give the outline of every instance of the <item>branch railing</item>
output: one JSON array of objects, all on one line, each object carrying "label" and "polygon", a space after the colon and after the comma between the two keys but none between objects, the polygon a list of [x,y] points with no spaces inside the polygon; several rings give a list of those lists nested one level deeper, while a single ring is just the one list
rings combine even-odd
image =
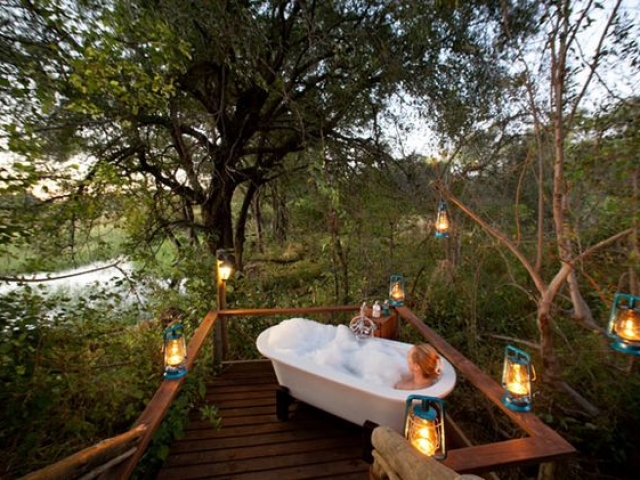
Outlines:
[{"label": "branch railing", "polygon": [[[460,473],[478,473],[491,471],[497,468],[530,463],[540,463],[575,453],[575,449],[555,431],[546,425],[534,413],[522,413],[513,411],[503,405],[501,399],[504,390],[498,383],[449,344],[406,307],[395,307],[399,316],[409,323],[455,367],[460,375],[464,377],[526,433],[527,437],[449,450],[447,457],[442,463]],[[125,454],[107,460],[104,464],[95,466],[93,471],[96,475],[88,477],[115,480],[127,479],[131,476],[154,435],[187,377],[163,381],[153,397],[130,431],[110,440],[112,444],[119,445],[134,438],[137,442],[134,452],[130,447]],[[228,317],[253,316],[271,316],[301,314],[317,314],[356,311],[360,308],[353,306],[244,309],[209,311],[189,341],[187,349],[187,369],[191,369],[217,322]],[[60,462],[28,475],[23,480],[36,480],[58,478],[80,478],[71,476],[51,476],[67,458]],[[84,471],[92,460],[84,455]],[[95,445],[78,453],[84,454],[94,449]],[[219,343],[212,339],[215,348]]]}]

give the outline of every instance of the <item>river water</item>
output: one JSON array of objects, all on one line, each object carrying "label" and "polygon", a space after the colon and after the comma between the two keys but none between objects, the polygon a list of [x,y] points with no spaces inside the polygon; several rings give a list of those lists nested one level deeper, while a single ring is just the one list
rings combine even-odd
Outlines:
[{"label": "river water", "polygon": [[[107,308],[120,311],[135,307],[142,315],[145,309],[148,287],[131,278],[134,273],[134,265],[129,261],[124,259],[105,262],[98,262],[75,269],[55,272],[44,272],[22,276],[26,281],[22,283],[12,282],[0,282],[0,328],[11,328],[19,323],[19,319],[6,317],[20,316],[23,294],[27,289],[45,299],[55,295],[63,296],[67,299],[60,301],[60,307],[44,312],[40,321],[60,316],[70,305],[81,304],[85,307]],[[159,282],[157,286],[163,287],[164,282]],[[25,312],[30,306],[25,304]]]},{"label": "river water", "polygon": [[122,261],[97,262],[79,268],[55,272],[43,272],[21,276],[26,280],[23,284],[15,282],[0,282],[0,296],[7,295],[19,289],[24,285],[36,286],[43,294],[52,293],[65,293],[72,296],[84,294],[93,287],[114,288],[121,282],[131,276],[133,272],[133,264],[123,259]]}]

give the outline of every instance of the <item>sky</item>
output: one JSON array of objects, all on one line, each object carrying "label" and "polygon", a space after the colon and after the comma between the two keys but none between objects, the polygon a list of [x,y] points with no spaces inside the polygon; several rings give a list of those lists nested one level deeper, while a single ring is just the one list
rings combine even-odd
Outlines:
[{"label": "sky", "polygon": [[[599,75],[592,81],[582,106],[589,109],[597,108],[613,95],[621,98],[625,98],[640,92],[640,64],[634,67],[628,62],[621,61],[606,55],[599,69]],[[388,126],[388,133],[394,147],[394,153],[401,157],[413,153],[425,155],[438,155],[438,142],[428,125],[427,119],[421,117],[418,113],[398,104],[393,110],[395,115],[400,115],[414,123],[414,128],[410,133],[397,132],[393,125]],[[576,37],[581,49],[575,53],[588,61],[592,58],[600,40],[606,21],[609,17],[616,1],[612,0],[602,0],[602,9],[594,8],[591,13],[594,21]],[[630,36],[634,38],[640,38],[640,0],[622,0],[620,13],[637,19],[635,33]],[[525,56],[531,69],[537,71],[540,67],[540,60],[539,56],[529,54]],[[587,80],[587,69],[578,69],[574,77],[580,86]],[[532,44],[533,50],[537,49],[541,44]],[[523,64],[515,64],[514,68],[521,69]],[[573,55],[572,60],[577,61],[577,57]],[[608,47],[616,47],[610,43]],[[579,5],[575,12],[580,11]],[[543,87],[538,83],[536,87]],[[546,52],[545,59],[549,56]],[[581,2],[582,6],[587,2]]]}]

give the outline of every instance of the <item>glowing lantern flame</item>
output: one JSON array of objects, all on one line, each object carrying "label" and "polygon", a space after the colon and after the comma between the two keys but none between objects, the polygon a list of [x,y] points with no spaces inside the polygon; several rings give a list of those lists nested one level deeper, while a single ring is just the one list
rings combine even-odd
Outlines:
[{"label": "glowing lantern flame", "polygon": [[164,353],[164,377],[167,379],[177,379],[183,377],[187,372],[186,362],[187,352],[183,326],[180,324],[175,324],[166,328],[163,335],[164,339],[164,343],[163,347]]},{"label": "glowing lantern flame", "polygon": [[529,395],[530,391],[530,385],[528,373],[525,365],[517,364],[511,364],[511,368],[506,382],[506,389],[516,395]]},{"label": "glowing lantern flame", "polygon": [[392,275],[390,279],[389,290],[389,301],[391,306],[402,306],[405,300],[405,296],[404,279],[402,275]]},{"label": "glowing lantern flame", "polygon": [[445,458],[446,454],[444,431],[444,403],[438,398],[415,395],[411,395],[406,399],[405,422],[405,437],[414,448],[424,455],[440,459]]},{"label": "glowing lantern flame", "polygon": [[625,309],[620,309],[620,312],[617,316],[614,326],[615,333],[625,340],[632,341],[640,341],[640,312],[634,309],[623,308]]},{"label": "glowing lantern flame", "polygon": [[446,206],[446,202],[440,201],[439,205],[435,225],[435,238],[444,238],[449,236],[450,223]]},{"label": "glowing lantern flame", "polygon": [[532,407],[532,390],[531,383],[535,378],[535,372],[531,363],[530,357],[527,353],[512,346],[506,346],[505,353],[502,381],[502,385],[505,390],[505,394],[503,398],[503,404],[514,411],[525,412],[531,411]]}]

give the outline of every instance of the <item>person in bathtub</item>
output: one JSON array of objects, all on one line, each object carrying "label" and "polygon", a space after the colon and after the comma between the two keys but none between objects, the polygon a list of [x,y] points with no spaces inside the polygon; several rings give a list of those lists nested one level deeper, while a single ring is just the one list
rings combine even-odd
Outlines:
[{"label": "person in bathtub", "polygon": [[401,376],[401,378],[394,386],[395,389],[408,390],[415,390],[425,388],[431,386],[437,381],[441,371],[440,359],[435,349],[430,345],[426,343],[419,343],[411,347],[407,354],[407,361],[409,372]]}]

